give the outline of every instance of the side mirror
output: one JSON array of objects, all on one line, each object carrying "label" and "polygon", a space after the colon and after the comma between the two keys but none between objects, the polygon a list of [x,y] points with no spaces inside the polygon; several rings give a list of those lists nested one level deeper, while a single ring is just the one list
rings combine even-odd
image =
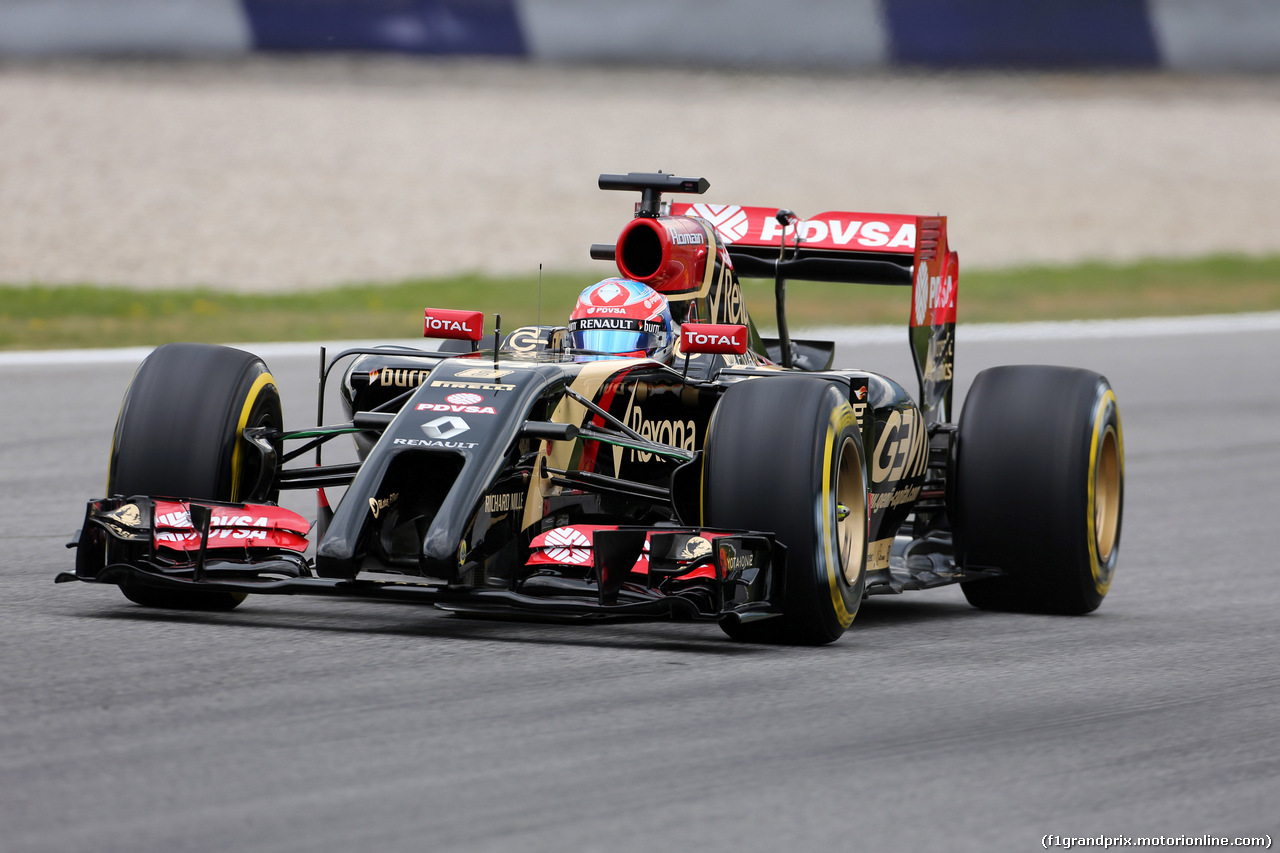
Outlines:
[{"label": "side mirror", "polygon": [[681,326],[681,352],[688,354],[710,353],[715,354],[745,354],[748,348],[748,336],[747,327],[742,325],[687,323]]},{"label": "side mirror", "polygon": [[478,342],[483,334],[483,312],[426,308],[424,312],[424,337],[464,340]]}]

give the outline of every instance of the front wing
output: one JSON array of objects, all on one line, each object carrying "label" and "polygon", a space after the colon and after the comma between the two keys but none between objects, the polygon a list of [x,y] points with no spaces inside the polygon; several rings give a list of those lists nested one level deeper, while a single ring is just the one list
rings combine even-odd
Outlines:
[{"label": "front wing", "polygon": [[[447,611],[480,615],[521,614],[566,617],[632,616],[743,623],[776,617],[782,613],[785,548],[765,533],[671,526],[603,528],[592,532],[590,565],[576,578],[549,579],[543,574],[514,569],[507,587],[462,587],[428,577],[362,572],[353,580],[317,577],[305,555],[305,521],[278,506],[171,500],[138,496],[89,501],[83,526],[69,546],[76,549],[76,572],[58,574],[57,583],[76,581],[141,585],[159,589],[247,594],[323,595],[429,603]],[[691,537],[704,538],[711,545],[691,558],[687,547]]]}]

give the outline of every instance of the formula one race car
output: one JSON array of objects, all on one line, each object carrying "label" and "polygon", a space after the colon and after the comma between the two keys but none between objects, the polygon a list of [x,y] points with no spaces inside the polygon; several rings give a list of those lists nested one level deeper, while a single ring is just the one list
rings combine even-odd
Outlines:
[{"label": "formula one race car", "polygon": [[[957,425],[950,424],[958,263],[943,218],[834,212],[802,220],[783,209],[672,203],[662,194],[706,192],[706,179],[633,172],[599,177],[601,189],[640,192],[636,213],[615,243],[592,246],[593,258],[614,260],[621,276],[602,283],[569,326],[530,326],[486,337],[479,312],[426,309],[424,334],[444,340],[438,351],[391,347],[347,350],[321,363],[318,427],[285,430],[276,382],[260,358],[231,348],[190,344],[162,345],[142,363],[126,393],[114,434],[106,498],[91,501],[75,541],[76,569],[57,578],[115,584],[135,603],[162,608],[230,609],[251,593],[336,595],[425,602],[466,615],[583,618],[619,616],[715,621],[737,641],[823,644],[841,637],[865,596],[959,583],[970,603],[982,609],[1081,614],[1095,609],[1109,589],[1118,556],[1123,492],[1123,442],[1116,400],[1105,377],[1085,370],[1040,366],[1003,366],[977,374]],[[783,305],[787,279],[905,286],[914,291],[908,335],[919,387],[917,400],[890,378],[859,369],[832,369],[834,345],[790,338]],[[778,338],[762,338],[744,307],[738,277],[775,279]],[[674,332],[666,351],[638,347],[629,355],[591,345],[600,332],[663,338],[663,322]],[[314,524],[276,504],[281,489],[318,490],[322,503]],[[346,433],[355,439],[359,463],[321,465],[321,444]],[[324,386],[339,364],[346,419],[324,426]],[[641,298],[654,315],[638,320],[619,308]],[[331,512],[324,489],[346,489]]]}]

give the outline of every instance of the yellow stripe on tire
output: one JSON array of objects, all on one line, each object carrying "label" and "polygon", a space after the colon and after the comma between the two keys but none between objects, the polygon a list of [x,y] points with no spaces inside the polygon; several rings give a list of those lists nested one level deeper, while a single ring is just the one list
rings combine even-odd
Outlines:
[{"label": "yellow stripe on tire", "polygon": [[834,613],[841,627],[847,629],[855,617],[846,607],[839,585],[838,575],[839,559],[833,547],[831,524],[833,514],[827,508],[835,503],[836,495],[832,487],[831,477],[833,454],[836,449],[836,438],[850,422],[856,427],[857,421],[851,407],[845,402],[833,410],[827,428],[823,464],[823,500],[822,523],[823,546],[829,587]]},{"label": "yellow stripe on tire", "polygon": [[[1099,451],[1107,446],[1107,437],[1113,435],[1115,439],[1116,467],[1114,483],[1105,484],[1107,493],[1102,500],[1114,503],[1114,507],[1104,505],[1104,511],[1116,517],[1107,522],[1118,529],[1121,497],[1123,488],[1123,440],[1115,394],[1108,388],[1101,396],[1092,431],[1088,472],[1086,518],[1090,567],[1096,591],[1103,596],[1109,591],[1113,573],[1106,570],[1101,560],[1097,514],[1098,505]],[[1111,546],[1107,554],[1107,563],[1114,552],[1117,530],[1111,530],[1108,536]],[[1115,430],[1106,421],[1107,412],[1115,412]]]},{"label": "yellow stripe on tire", "polygon": [[243,445],[243,432],[247,425],[253,409],[263,388],[269,385],[275,386],[275,380],[269,372],[263,372],[255,380],[246,396],[237,424],[231,462],[232,478],[230,500],[235,503],[240,500],[244,450]]}]

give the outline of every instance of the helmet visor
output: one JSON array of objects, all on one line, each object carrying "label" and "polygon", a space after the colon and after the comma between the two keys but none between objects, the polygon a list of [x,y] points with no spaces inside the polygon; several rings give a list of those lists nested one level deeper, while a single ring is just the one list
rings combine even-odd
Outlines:
[{"label": "helmet visor", "polygon": [[647,354],[653,351],[657,345],[656,336],[643,331],[629,330],[579,330],[571,332],[572,346],[574,350],[595,354],[630,354],[640,352]]}]

